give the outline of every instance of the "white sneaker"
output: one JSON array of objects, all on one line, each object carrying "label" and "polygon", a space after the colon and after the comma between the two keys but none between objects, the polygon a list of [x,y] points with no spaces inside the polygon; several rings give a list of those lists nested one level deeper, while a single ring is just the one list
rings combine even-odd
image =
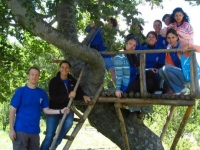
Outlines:
[{"label": "white sneaker", "polygon": [[162,94],[162,91],[156,91],[153,93],[157,95]]},{"label": "white sneaker", "polygon": [[184,93],[186,93],[188,89],[186,88],[184,88],[181,92],[177,93],[174,93],[174,95],[186,94]]}]

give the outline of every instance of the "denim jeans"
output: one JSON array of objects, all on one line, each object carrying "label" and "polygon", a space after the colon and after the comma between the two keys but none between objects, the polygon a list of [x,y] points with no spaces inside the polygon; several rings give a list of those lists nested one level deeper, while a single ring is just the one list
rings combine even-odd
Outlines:
[{"label": "denim jeans", "polygon": [[185,87],[186,82],[184,78],[184,76],[181,69],[173,66],[165,66],[160,69],[159,70],[159,74],[161,77],[174,92],[177,93],[181,92]]},{"label": "denim jeans", "polygon": [[[50,147],[53,141],[53,139],[55,135],[56,130],[60,120],[61,120],[63,115],[47,115],[46,124],[46,135],[44,141],[42,143],[40,150],[49,150]],[[74,115],[73,111],[70,111],[70,112],[67,116],[64,122],[61,130],[55,145],[55,148],[60,144],[63,138],[67,133],[70,129],[73,124],[73,121]]]}]

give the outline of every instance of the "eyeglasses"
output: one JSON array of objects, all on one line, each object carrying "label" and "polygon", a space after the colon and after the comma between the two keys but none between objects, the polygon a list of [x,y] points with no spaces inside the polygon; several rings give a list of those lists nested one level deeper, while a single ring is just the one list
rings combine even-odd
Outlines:
[{"label": "eyeglasses", "polygon": [[167,21],[171,18],[168,17],[163,20],[166,21]]}]

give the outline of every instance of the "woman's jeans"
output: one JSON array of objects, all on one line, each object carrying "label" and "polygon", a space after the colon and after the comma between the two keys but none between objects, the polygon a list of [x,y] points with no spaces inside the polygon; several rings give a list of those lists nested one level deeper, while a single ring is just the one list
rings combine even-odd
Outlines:
[{"label": "woman's jeans", "polygon": [[[46,135],[44,141],[42,143],[40,150],[49,150],[50,147],[53,141],[54,135],[55,137],[56,130],[58,126],[59,122],[62,118],[63,115],[47,115],[46,124]],[[73,111],[70,111],[70,112],[67,116],[64,122],[61,130],[55,145],[55,148],[60,144],[63,138],[67,133],[70,129],[73,124],[74,115]]]},{"label": "woman's jeans", "polygon": [[184,78],[184,76],[181,69],[173,66],[165,66],[160,69],[159,70],[159,74],[161,77],[167,84],[175,93],[180,93],[185,87],[186,82]]}]

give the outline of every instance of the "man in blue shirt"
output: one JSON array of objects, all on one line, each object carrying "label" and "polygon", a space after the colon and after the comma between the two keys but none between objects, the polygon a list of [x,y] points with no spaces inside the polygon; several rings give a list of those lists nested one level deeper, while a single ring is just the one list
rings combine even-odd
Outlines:
[{"label": "man in blue shirt", "polygon": [[27,85],[16,90],[16,91],[10,103],[11,107],[10,111],[10,115],[9,119],[10,123],[10,137],[13,143],[13,150],[39,150],[39,137],[40,129],[39,125],[41,112],[41,108],[42,108],[44,113],[49,114],[63,114],[66,110],[68,114],[69,113],[69,109],[65,107],[65,108],[58,110],[49,109],[49,105],[47,96],[45,92],[40,88],[36,87],[39,79],[40,74],[40,70],[36,67],[31,67],[28,72],[28,83]]}]

